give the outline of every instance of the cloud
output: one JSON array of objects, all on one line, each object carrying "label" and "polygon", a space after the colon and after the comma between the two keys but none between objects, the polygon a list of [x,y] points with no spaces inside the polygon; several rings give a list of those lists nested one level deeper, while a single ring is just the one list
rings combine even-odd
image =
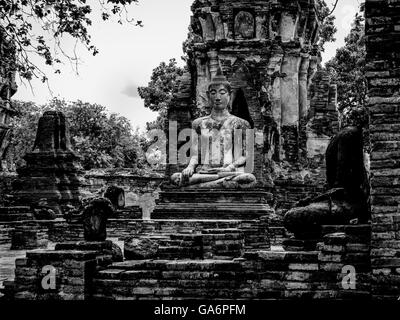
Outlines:
[{"label": "cloud", "polygon": [[140,97],[137,90],[138,88],[139,87],[135,84],[128,84],[121,92],[121,93],[129,97],[136,98]]}]

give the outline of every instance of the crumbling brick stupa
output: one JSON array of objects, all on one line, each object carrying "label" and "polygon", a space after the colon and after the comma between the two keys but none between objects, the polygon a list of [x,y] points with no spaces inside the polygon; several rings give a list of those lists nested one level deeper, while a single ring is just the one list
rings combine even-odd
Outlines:
[{"label": "crumbling brick stupa", "polygon": [[69,204],[78,206],[83,196],[88,193],[81,188],[85,185],[82,176],[83,170],[80,164],[80,157],[71,149],[71,145],[69,131],[69,123],[62,112],[54,111],[46,111],[39,120],[35,142],[31,152],[27,153],[24,157],[26,165],[18,169],[18,178],[14,183],[14,191],[13,196],[16,203],[35,206],[43,199],[60,214],[61,212],[61,206]]}]

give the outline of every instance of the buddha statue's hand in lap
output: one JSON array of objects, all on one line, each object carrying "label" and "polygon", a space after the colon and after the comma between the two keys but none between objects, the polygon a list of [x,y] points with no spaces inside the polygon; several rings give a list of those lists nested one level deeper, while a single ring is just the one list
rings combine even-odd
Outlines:
[{"label": "buddha statue's hand in lap", "polygon": [[[245,133],[250,127],[249,123],[245,120],[230,114],[228,110],[231,96],[231,89],[230,85],[223,76],[215,76],[209,86],[207,93],[212,109],[211,114],[207,116],[196,119],[192,122],[192,127],[197,134],[201,136],[201,143],[207,140],[207,148],[202,148],[196,145],[195,155],[191,157],[188,166],[180,173],[176,173],[172,175],[171,180],[173,184],[181,187],[194,188],[248,188],[255,185],[256,179],[251,173],[245,173],[244,169],[248,158],[242,154],[245,149],[244,142],[238,147],[235,143],[235,147],[241,149],[238,157],[234,160],[233,151],[233,138],[235,134],[235,130],[241,130],[241,133]],[[201,150],[206,153],[200,158]],[[208,145],[211,138],[212,143]],[[209,148],[210,145],[215,147]]]}]

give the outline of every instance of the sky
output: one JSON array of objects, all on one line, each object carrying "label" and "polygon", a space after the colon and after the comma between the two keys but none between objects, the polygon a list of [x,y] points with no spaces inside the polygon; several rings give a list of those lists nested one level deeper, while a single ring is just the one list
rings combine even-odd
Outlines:
[{"label": "sky", "polygon": [[[78,67],[78,75],[68,62],[61,67],[61,74],[47,73],[49,80],[50,89],[38,80],[33,80],[30,86],[21,82],[17,78],[18,90],[13,98],[18,100],[35,102],[42,105],[47,102],[53,97],[63,98],[68,101],[81,100],[85,102],[101,104],[107,108],[109,112],[115,112],[128,118],[134,128],[144,129],[146,123],[155,119],[157,114],[144,107],[143,101],[138,95],[137,86],[146,86],[150,79],[152,70],[163,61],[168,62],[170,58],[175,58],[182,67],[183,63],[180,58],[183,54],[182,45],[187,36],[191,13],[190,8],[192,0],[141,0],[138,5],[132,5],[129,9],[129,16],[143,21],[144,27],[136,27],[131,24],[121,25],[115,22],[103,22],[98,19],[93,19],[93,25],[90,31],[93,42],[99,50],[100,54],[93,56],[86,52],[85,48],[79,46],[77,51],[81,61]],[[338,30],[335,43],[330,43],[325,46],[325,51],[322,55],[324,63],[334,56],[336,49],[344,45],[344,39],[350,30],[354,16],[358,10],[361,0],[339,0],[334,13]],[[72,47],[73,43],[66,39],[64,46]],[[329,6],[333,7],[334,0],[325,0]]]}]

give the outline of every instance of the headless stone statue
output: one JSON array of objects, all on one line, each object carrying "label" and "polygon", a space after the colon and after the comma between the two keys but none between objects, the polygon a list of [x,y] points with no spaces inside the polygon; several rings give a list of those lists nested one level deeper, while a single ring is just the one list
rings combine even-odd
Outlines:
[{"label": "headless stone statue", "polygon": [[322,225],[349,224],[351,220],[357,219],[359,224],[367,222],[370,216],[368,203],[369,191],[369,187],[368,178],[364,163],[362,130],[362,126],[349,125],[343,129],[331,139],[326,152],[326,172],[329,191],[311,200],[300,201],[299,206],[292,209],[287,212],[284,218],[284,226],[290,231],[294,233],[296,238],[301,239],[306,239],[319,238]]},{"label": "headless stone statue", "polygon": [[106,224],[107,226],[107,219],[113,216],[114,212],[113,206],[109,200],[104,198],[98,198],[92,200],[84,209],[82,214],[83,218],[84,233],[84,237],[86,241],[105,241],[107,237]]},{"label": "headless stone statue", "polygon": [[[193,154],[186,169],[180,173],[176,173],[171,176],[171,181],[174,185],[187,188],[203,188],[207,189],[220,188],[249,188],[254,186],[256,179],[253,174],[245,172],[246,161],[249,161],[248,157],[243,155],[245,148],[245,140],[246,129],[250,129],[250,124],[245,120],[230,114],[228,108],[231,97],[231,87],[229,83],[223,75],[216,75],[212,80],[208,88],[207,95],[210,102],[212,110],[210,115],[196,119],[192,122],[192,128],[200,138],[199,143],[192,146]],[[242,135],[239,143],[235,143],[237,136]]]}]

